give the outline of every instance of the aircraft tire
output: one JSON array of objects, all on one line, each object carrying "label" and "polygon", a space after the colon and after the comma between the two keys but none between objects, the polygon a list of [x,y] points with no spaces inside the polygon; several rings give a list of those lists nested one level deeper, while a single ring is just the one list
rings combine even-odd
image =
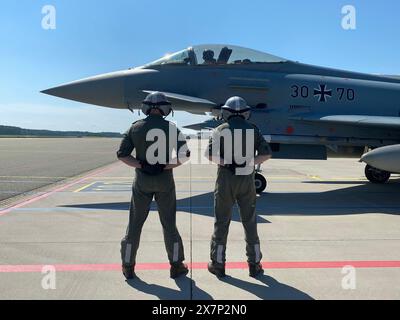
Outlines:
[{"label": "aircraft tire", "polygon": [[367,165],[365,169],[365,174],[368,180],[373,183],[378,184],[383,184],[388,182],[391,176],[391,173],[386,171],[381,170],[373,167],[369,165]]},{"label": "aircraft tire", "polygon": [[262,194],[263,192],[267,187],[267,181],[264,176],[258,173],[255,176],[255,181],[256,193],[258,194]]}]

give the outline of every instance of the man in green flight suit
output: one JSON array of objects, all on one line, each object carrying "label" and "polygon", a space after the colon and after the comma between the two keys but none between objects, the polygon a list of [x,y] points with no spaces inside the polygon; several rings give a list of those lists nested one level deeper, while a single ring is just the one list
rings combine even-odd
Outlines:
[{"label": "man in green flight suit", "polygon": [[247,121],[250,116],[250,108],[245,100],[239,97],[231,97],[222,108],[222,116],[225,122],[214,130],[206,152],[206,157],[219,166],[214,196],[214,206],[215,222],[211,245],[211,261],[208,266],[208,270],[218,277],[225,277],[226,247],[228,233],[231,220],[233,207],[236,201],[239,207],[241,219],[245,231],[246,247],[249,269],[249,274],[252,278],[263,273],[261,262],[262,256],[260,249],[260,243],[257,231],[257,218],[255,210],[256,202],[255,175],[255,166],[271,159],[271,150],[268,144],[257,127]]},{"label": "man in green flight suit", "polygon": [[[159,211],[159,216],[163,229],[165,245],[171,267],[169,272],[172,279],[188,273],[187,265],[183,263],[185,258],[182,240],[176,226],[176,194],[173,169],[179,166],[189,159],[190,155],[185,139],[175,125],[164,119],[172,111],[171,104],[163,93],[155,92],[148,95],[143,102],[142,111],[147,117],[134,123],[124,136],[117,154],[119,160],[131,167],[135,168],[136,176],[133,183],[130,209],[129,222],[126,235],[121,242],[121,248],[122,270],[125,277],[130,280],[135,277],[135,269],[136,255],[139,245],[142,228],[148,216],[153,197],[157,203]],[[176,150],[177,157],[172,160],[172,151]],[[134,149],[136,153],[135,157],[131,156]]]}]

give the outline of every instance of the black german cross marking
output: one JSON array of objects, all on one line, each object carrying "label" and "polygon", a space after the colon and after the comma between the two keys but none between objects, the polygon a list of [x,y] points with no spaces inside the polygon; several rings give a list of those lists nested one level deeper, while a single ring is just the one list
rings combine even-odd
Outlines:
[{"label": "black german cross marking", "polygon": [[326,102],[327,100],[326,96],[332,97],[332,90],[327,90],[327,85],[323,84],[324,85],[319,85],[319,89],[314,89],[314,97],[319,96],[319,102]]}]

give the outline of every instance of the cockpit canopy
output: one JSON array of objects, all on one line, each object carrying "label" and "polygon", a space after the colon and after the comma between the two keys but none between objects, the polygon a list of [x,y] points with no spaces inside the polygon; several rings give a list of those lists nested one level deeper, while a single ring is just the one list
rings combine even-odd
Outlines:
[{"label": "cockpit canopy", "polygon": [[199,45],[201,46],[196,46],[171,54],[167,55],[160,59],[146,65],[143,67],[149,67],[161,65],[235,65],[254,64],[277,63],[285,62],[288,60],[262,52],[246,48],[228,45]]}]

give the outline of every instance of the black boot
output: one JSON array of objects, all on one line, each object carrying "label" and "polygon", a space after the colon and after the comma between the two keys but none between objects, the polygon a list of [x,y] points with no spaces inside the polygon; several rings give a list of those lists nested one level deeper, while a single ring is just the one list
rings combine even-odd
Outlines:
[{"label": "black boot", "polygon": [[171,264],[170,273],[170,277],[173,279],[175,279],[181,276],[187,275],[189,271],[187,265],[181,262],[182,263]]},{"label": "black boot", "polygon": [[123,274],[127,280],[134,279],[136,276],[134,270],[135,266],[133,265],[122,265],[122,270]]},{"label": "black boot", "polygon": [[259,263],[253,264],[249,263],[249,276],[255,278],[260,275],[261,275],[265,272],[264,271],[262,267],[261,263]]},{"label": "black boot", "polygon": [[226,276],[225,271],[225,266],[224,264],[220,264],[212,262],[209,262],[208,265],[208,271],[213,274],[219,278],[222,278]]}]

